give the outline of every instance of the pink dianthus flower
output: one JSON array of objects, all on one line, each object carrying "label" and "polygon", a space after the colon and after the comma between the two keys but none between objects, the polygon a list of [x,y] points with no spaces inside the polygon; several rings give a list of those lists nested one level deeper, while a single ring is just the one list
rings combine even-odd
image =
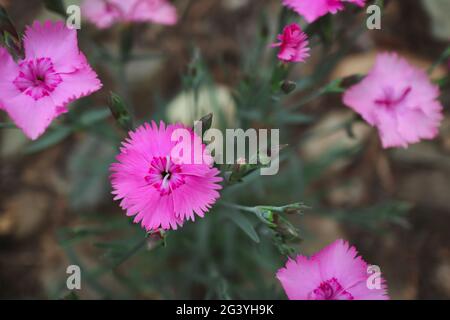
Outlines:
[{"label": "pink dianthus flower", "polygon": [[309,56],[308,38],[299,25],[295,23],[285,26],[282,33],[277,38],[280,42],[272,44],[272,47],[279,47],[280,49],[278,55],[279,59],[285,62],[304,62]]},{"label": "pink dianthus flower", "polygon": [[[146,124],[129,133],[129,138],[124,142],[120,153],[117,157],[117,162],[111,165],[111,180],[116,200],[121,200],[120,205],[126,212],[127,216],[134,216],[134,222],[139,223],[148,231],[163,229],[176,229],[186,220],[195,220],[195,214],[202,218],[219,197],[220,183],[222,179],[219,175],[219,170],[213,167],[212,157],[207,153],[201,139],[191,130],[180,124],[166,126],[162,121],[159,126],[154,122]],[[174,132],[179,129],[184,130],[189,138],[177,139]],[[194,162],[195,146],[200,146],[201,156]]]},{"label": "pink dianthus flower", "polygon": [[281,283],[287,295],[290,300],[385,300],[389,299],[386,285],[380,274],[374,274],[376,279],[372,282],[369,278],[373,273],[368,268],[368,264],[359,256],[356,249],[343,240],[338,240],[328,246],[309,258],[298,254],[295,260],[289,259],[285,267],[278,271],[276,276]]},{"label": "pink dianthus flower", "polygon": [[56,117],[68,111],[67,106],[70,102],[90,94],[100,89],[102,85],[97,76],[88,63],[85,56],[79,51],[76,31],[67,28],[63,22],[55,22],[48,21],[43,24],[36,22],[26,29],[24,38],[25,58],[16,63],[6,49],[0,47],[0,105],[8,114],[19,128],[30,138],[34,140],[39,137]]},{"label": "pink dianthus flower", "polygon": [[423,139],[432,139],[438,135],[438,129],[443,117],[441,104],[437,99],[440,93],[439,87],[431,82],[425,72],[411,65],[404,59],[393,53],[383,53],[378,55],[374,67],[362,81],[347,90],[343,97],[343,103],[361,115],[370,125],[378,128],[382,142],[383,148],[396,147],[406,147],[410,144],[418,142]]}]

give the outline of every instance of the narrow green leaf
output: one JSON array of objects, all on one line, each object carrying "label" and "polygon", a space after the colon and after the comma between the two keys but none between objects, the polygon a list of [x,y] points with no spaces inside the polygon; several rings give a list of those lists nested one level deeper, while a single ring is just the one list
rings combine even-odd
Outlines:
[{"label": "narrow green leaf", "polygon": [[442,53],[440,56],[432,65],[428,70],[428,74],[430,74],[431,75],[436,68],[450,58],[450,46],[448,46]]},{"label": "narrow green leaf", "polygon": [[88,127],[96,123],[106,119],[111,116],[111,111],[107,108],[103,108],[99,109],[96,109],[88,111],[85,112],[81,114],[78,120],[79,120],[80,125],[85,126],[83,127]]},{"label": "narrow green leaf", "polygon": [[0,30],[2,33],[6,31],[7,32],[14,36],[18,39],[18,33],[16,30],[9,17],[6,10],[5,10],[3,6],[0,5]]},{"label": "narrow green leaf", "polygon": [[132,50],[134,45],[133,26],[132,24],[131,24],[124,27],[121,34],[120,45],[120,58],[122,63],[125,63],[129,61],[131,57]]},{"label": "narrow green leaf", "polygon": [[231,220],[255,242],[258,243],[260,242],[260,239],[253,225],[249,219],[244,215],[238,211],[234,211],[228,215]]},{"label": "narrow green leaf", "polygon": [[55,130],[50,131],[37,141],[31,143],[25,150],[25,154],[31,154],[36,153],[42,151],[59,143],[65,139],[73,132],[73,128],[64,126],[62,126],[54,129]]},{"label": "narrow green leaf", "polygon": [[329,93],[341,93],[345,91],[345,89],[341,86],[343,79],[339,79],[341,78],[331,81],[327,86],[326,85],[323,91],[324,94]]}]

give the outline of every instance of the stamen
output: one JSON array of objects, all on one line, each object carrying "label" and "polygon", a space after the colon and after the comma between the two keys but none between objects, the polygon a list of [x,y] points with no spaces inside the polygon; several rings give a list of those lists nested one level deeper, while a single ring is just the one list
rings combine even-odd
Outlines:
[{"label": "stamen", "polygon": [[167,172],[163,179],[162,183],[162,187],[163,189],[167,189],[168,185],[168,181],[170,177],[170,173]]},{"label": "stamen", "polygon": [[185,183],[184,178],[180,174],[181,170],[179,165],[171,162],[170,156],[164,157],[156,157],[152,159],[148,173],[144,180],[150,185],[157,189],[162,195],[167,195],[180,186]]},{"label": "stamen", "polygon": [[170,157],[168,154],[166,157],[166,165],[165,172],[169,172],[170,164]]}]

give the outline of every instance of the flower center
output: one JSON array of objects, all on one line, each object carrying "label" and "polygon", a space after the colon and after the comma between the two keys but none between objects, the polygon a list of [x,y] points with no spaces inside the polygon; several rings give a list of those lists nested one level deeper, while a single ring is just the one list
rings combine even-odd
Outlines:
[{"label": "flower center", "polygon": [[404,101],[412,90],[411,86],[406,88],[398,95],[396,95],[393,88],[389,87],[384,89],[384,93],[382,98],[375,100],[375,104],[386,107],[387,108],[392,108],[398,105]]},{"label": "flower center", "polygon": [[164,157],[154,157],[151,162],[148,174],[145,178],[145,181],[150,185],[157,189],[161,195],[167,195],[185,183],[184,179],[181,173],[181,166],[176,164],[171,161],[170,156]]},{"label": "flower center", "polygon": [[322,282],[316,289],[309,293],[309,299],[314,300],[353,300],[354,298],[349,292],[345,291],[336,278],[330,278],[332,279]]},{"label": "flower center", "polygon": [[35,100],[38,100],[51,94],[62,81],[61,77],[54,69],[53,63],[50,58],[39,58],[31,60],[24,61],[19,64],[20,71],[18,76],[13,82],[18,89],[23,93],[30,96]]}]

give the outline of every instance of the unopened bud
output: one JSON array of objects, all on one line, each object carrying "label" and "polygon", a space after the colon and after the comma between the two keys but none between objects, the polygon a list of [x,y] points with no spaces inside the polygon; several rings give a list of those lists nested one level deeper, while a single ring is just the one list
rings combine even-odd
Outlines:
[{"label": "unopened bud", "polygon": [[289,94],[296,89],[297,86],[295,82],[288,80],[284,80],[281,85],[281,90],[282,88],[283,93],[288,94]]}]

